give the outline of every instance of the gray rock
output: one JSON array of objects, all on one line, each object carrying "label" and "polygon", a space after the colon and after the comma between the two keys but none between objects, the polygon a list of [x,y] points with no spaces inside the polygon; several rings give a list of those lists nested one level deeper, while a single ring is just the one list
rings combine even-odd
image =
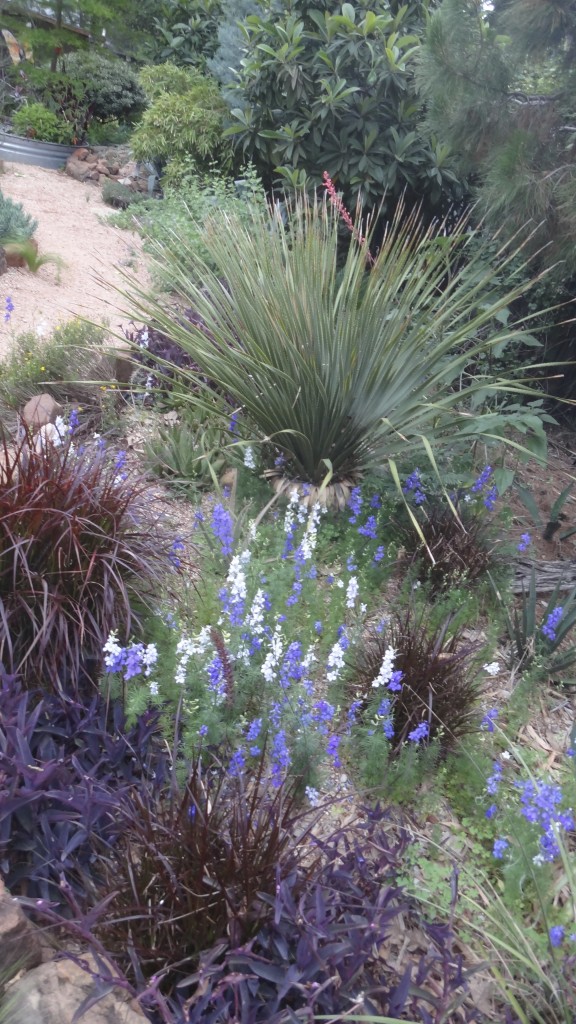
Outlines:
[{"label": "gray rock", "polygon": [[[65,959],[44,964],[31,970],[9,987],[4,1000],[0,1005],[0,1015],[5,1012],[4,1024],[71,1024],[75,1014],[83,1003],[97,993],[97,983],[89,973],[70,960]],[[81,1018],[81,1024],[145,1024],[146,1019],[137,1006],[121,988],[115,988],[87,1009]],[[84,956],[87,963],[94,969],[94,963],[89,956]]]},{"label": "gray rock", "polygon": [[5,889],[4,884],[0,879],[0,973],[7,975],[14,969],[31,968],[42,963],[42,948],[37,931],[25,916],[21,908]]}]

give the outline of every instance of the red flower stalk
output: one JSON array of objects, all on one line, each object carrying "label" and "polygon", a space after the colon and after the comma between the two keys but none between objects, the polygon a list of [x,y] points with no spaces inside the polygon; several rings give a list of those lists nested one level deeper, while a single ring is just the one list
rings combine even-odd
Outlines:
[{"label": "red flower stalk", "polygon": [[331,203],[334,207],[354,238],[360,246],[366,247],[367,251],[367,258],[370,264],[374,265],[374,259],[367,246],[367,240],[360,232],[353,223],[352,219],[341,198],[337,193],[335,186],[327,171],[323,171],[323,182]]}]

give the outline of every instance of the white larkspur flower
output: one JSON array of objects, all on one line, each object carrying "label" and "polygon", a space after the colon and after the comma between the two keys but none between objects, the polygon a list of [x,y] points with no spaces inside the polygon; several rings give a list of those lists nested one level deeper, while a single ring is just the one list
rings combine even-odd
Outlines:
[{"label": "white larkspur flower", "polygon": [[371,685],[373,688],[377,688],[387,685],[391,680],[394,670],[394,661],[397,651],[391,647],[388,647],[385,652],[378,676],[374,679]]},{"label": "white larkspur flower", "polygon": [[483,669],[491,676],[495,676],[499,674],[500,670],[500,664],[496,661],[484,664]]},{"label": "white larkspur flower", "polygon": [[177,661],[174,680],[177,685],[181,686],[185,686],[186,672],[189,660],[196,655],[205,653],[208,647],[211,643],[210,630],[210,626],[204,626],[196,638],[192,638],[184,636],[179,640],[176,647]]},{"label": "white larkspur flower", "polygon": [[246,626],[251,631],[254,636],[259,637],[264,633],[265,593],[263,588],[259,588],[254,597],[250,611],[246,620]]},{"label": "white larkspur flower", "polygon": [[327,663],[327,671],[326,675],[329,682],[335,682],[344,666],[344,650],[338,640],[333,646],[328,656]]},{"label": "white larkspur flower", "polygon": [[300,545],[300,550],[304,560],[310,560],[315,549],[316,545],[318,528],[321,515],[326,511],[317,501],[311,508],[309,513],[305,532]]},{"label": "white larkspur flower", "polygon": [[159,687],[157,682],[155,681],[150,681],[149,686],[149,691],[151,696],[157,696],[159,691]]},{"label": "white larkspur flower", "polygon": [[158,651],[155,644],[152,643],[145,646],[142,656],[142,660],[145,670],[145,675],[149,677],[153,668],[156,664],[158,660]]},{"label": "white larkspur flower", "polygon": [[256,469],[256,464],[253,450],[251,446],[247,446],[244,451],[244,464],[246,468],[252,469]]},{"label": "white larkspur flower", "polygon": [[263,664],[261,668],[261,672],[267,682],[270,683],[276,678],[276,669],[282,655],[283,647],[283,641],[281,628],[278,624],[270,641],[270,647]]},{"label": "white larkspur flower", "polygon": [[117,637],[115,632],[111,632],[103,648],[103,653],[105,654],[104,663],[109,670],[114,664],[116,660],[123,650],[122,646],[118,642]]},{"label": "white larkspur flower", "polygon": [[357,578],[355,576],[351,576],[347,586],[346,599],[346,605],[348,609],[353,609],[359,593],[359,587]]}]

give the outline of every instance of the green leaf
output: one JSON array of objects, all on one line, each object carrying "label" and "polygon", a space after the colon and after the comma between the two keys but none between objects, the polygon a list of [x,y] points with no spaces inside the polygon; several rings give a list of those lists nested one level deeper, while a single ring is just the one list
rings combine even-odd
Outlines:
[{"label": "green leaf", "polygon": [[516,490],[520,499],[530,514],[535,525],[542,529],[543,524],[538,507],[530,490],[517,483],[516,486]]},{"label": "green leaf", "polygon": [[494,470],[493,474],[494,482],[498,490],[499,495],[503,495],[513,484],[515,477],[515,471],[502,467],[501,467]]}]

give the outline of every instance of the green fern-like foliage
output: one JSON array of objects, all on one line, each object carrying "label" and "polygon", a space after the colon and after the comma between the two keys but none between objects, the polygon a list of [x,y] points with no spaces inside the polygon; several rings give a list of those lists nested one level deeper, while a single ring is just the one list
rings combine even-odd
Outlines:
[{"label": "green fern-like foliage", "polygon": [[15,202],[0,192],[0,238],[15,241],[26,241],[33,237],[39,223],[25,212],[22,204]]}]

